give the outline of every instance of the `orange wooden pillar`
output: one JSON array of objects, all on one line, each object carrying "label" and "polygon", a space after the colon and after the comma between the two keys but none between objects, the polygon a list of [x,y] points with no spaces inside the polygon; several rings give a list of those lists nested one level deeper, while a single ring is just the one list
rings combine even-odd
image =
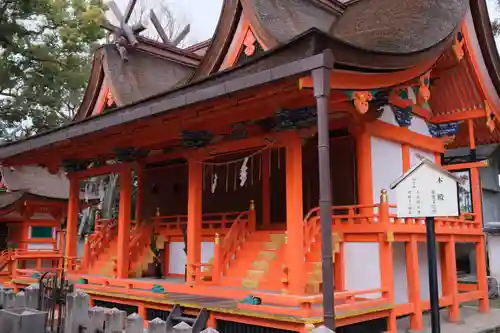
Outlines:
[{"label": "orange wooden pillar", "polygon": [[402,144],[402,160],[403,172],[407,172],[410,168],[411,161],[410,152],[410,148],[408,144]]},{"label": "orange wooden pillar", "polygon": [[458,322],[460,319],[460,312],[459,305],[457,297],[459,292],[458,291],[458,285],[456,261],[456,249],[455,236],[451,235],[449,241],[441,244],[442,250],[443,255],[441,256],[442,260],[442,275],[443,295],[446,296],[451,297],[452,303],[449,309],[449,320],[452,322]]},{"label": "orange wooden pillar", "polygon": [[[393,248],[392,244],[394,240],[394,236],[392,231],[390,231],[389,210],[389,204],[386,190],[382,190],[380,198],[380,209],[379,214],[380,222],[387,231],[379,236],[379,245],[380,249],[379,253],[380,257],[381,281],[382,288],[385,289],[385,294],[390,304],[394,303],[394,271]],[[395,311],[391,310],[387,323],[388,332],[392,333],[396,333],[397,329],[396,324],[396,318]]]},{"label": "orange wooden pillar", "polygon": [[80,184],[79,180],[73,173],[68,175],[70,185],[69,190],[68,208],[67,215],[66,235],[65,256],[71,258],[76,257],[77,251],[77,242],[78,220],[79,206]]},{"label": "orange wooden pillar", "polygon": [[117,278],[128,278],[129,266],[129,246],[130,230],[131,208],[132,184],[132,172],[131,168],[124,168],[120,174],[120,194],[119,207],[118,228],[117,251]]},{"label": "orange wooden pillar", "polygon": [[302,178],[302,142],[298,133],[294,132],[287,138],[286,155],[286,205],[287,231],[288,243],[286,248],[286,252],[289,281],[289,291],[294,294],[301,294],[305,292],[305,276],[304,271],[305,255],[303,250],[304,246],[303,221],[303,201]]},{"label": "orange wooden pillar", "polygon": [[485,236],[481,235],[479,241],[475,244],[476,252],[476,261],[477,273],[478,289],[481,293],[482,297],[479,302],[479,310],[482,312],[489,312],[489,300],[488,291],[487,274],[486,259]]},{"label": "orange wooden pillar", "polygon": [[202,164],[193,159],[188,159],[188,209],[187,238],[187,275],[186,284],[194,285],[196,277],[196,265],[200,263],[201,257],[201,239],[202,217]]},{"label": "orange wooden pillar", "polygon": [[263,229],[269,229],[271,222],[271,197],[270,195],[271,187],[270,176],[271,178],[270,169],[270,154],[271,150],[267,148],[262,154],[261,167],[262,189],[262,225]]},{"label": "orange wooden pillar", "polygon": [[423,318],[421,298],[420,294],[421,290],[420,283],[419,264],[417,235],[414,234],[410,236],[410,241],[405,243],[406,268],[408,295],[409,302],[413,307],[413,312],[410,316],[410,330],[419,331],[423,330]]},{"label": "orange wooden pillar", "polygon": [[137,182],[137,190],[135,206],[135,218],[136,224],[140,224],[141,223],[142,215],[142,209],[143,187],[143,166],[139,164],[136,168]]},{"label": "orange wooden pillar", "polygon": [[370,135],[364,130],[360,130],[356,138],[356,154],[358,190],[358,204],[365,205],[373,204],[373,195],[372,172],[371,143]]}]

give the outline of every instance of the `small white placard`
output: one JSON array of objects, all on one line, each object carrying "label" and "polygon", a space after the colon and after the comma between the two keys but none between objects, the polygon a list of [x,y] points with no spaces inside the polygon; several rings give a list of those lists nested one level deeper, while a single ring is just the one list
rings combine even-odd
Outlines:
[{"label": "small white placard", "polygon": [[458,193],[457,179],[447,171],[438,166],[427,161],[425,161],[412,168],[404,175],[391,187],[396,189],[397,217],[409,217],[413,218],[459,216]]}]

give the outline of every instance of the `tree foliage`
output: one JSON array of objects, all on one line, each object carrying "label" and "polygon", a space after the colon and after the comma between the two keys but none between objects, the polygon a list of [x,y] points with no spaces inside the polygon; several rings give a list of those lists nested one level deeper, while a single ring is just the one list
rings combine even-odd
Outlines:
[{"label": "tree foliage", "polygon": [[91,62],[91,56],[93,45],[104,37],[104,32],[100,27],[104,6],[101,0],[0,0],[0,136],[6,140],[32,135],[41,131],[59,126],[72,118],[80,103],[88,78]]}]

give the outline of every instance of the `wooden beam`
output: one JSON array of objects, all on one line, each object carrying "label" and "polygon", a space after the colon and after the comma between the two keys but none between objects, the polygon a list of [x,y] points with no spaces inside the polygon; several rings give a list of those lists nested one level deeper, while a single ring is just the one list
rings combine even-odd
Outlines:
[{"label": "wooden beam", "polygon": [[481,160],[483,161],[471,162],[461,163],[448,165],[444,165],[443,168],[449,171],[454,171],[467,169],[476,168],[484,168],[489,166],[489,161],[487,160]]},{"label": "wooden beam", "polygon": [[409,146],[433,152],[443,153],[445,151],[443,142],[439,139],[423,136],[406,128],[392,125],[379,120],[366,124],[366,128],[369,134],[380,138],[395,142],[398,142],[402,144],[408,144]]},{"label": "wooden beam", "polygon": [[484,109],[480,108],[475,108],[477,109],[473,109],[465,111],[458,111],[454,113],[450,114],[438,115],[431,118],[430,121],[432,123],[443,123],[457,121],[462,121],[466,120],[486,117],[486,113]]},{"label": "wooden beam", "polygon": [[432,117],[430,111],[416,104],[410,99],[404,99],[400,97],[396,94],[394,90],[390,93],[389,99],[389,103],[403,109],[406,108],[410,107],[413,114],[417,115],[421,117],[426,120],[428,120]]},{"label": "wooden beam", "polygon": [[[398,86],[416,78],[429,70],[434,64],[436,60],[435,58],[430,58],[416,66],[408,69],[397,72],[385,73],[359,73],[335,69],[331,71],[330,85],[332,89],[354,89],[361,90],[376,89],[388,87]],[[313,89],[313,84],[311,76],[307,76],[305,77],[299,78],[298,83],[300,89]]]},{"label": "wooden beam", "polygon": [[174,40],[172,43],[174,46],[178,46],[186,37],[189,34],[190,30],[190,24],[189,24],[184,27],[184,28]]},{"label": "wooden beam", "polygon": [[163,42],[167,45],[172,45],[172,44],[170,40],[166,34],[162,26],[161,27],[161,23],[157,17],[153,9],[151,9],[150,13],[150,17],[153,24],[156,30]]},{"label": "wooden beam", "polygon": [[138,0],[130,0],[128,4],[124,15],[124,19],[127,24],[130,18],[137,1]]},{"label": "wooden beam", "polygon": [[[132,144],[138,147],[144,147],[162,143],[174,139],[178,139],[181,128],[188,130],[210,129],[211,123],[221,127],[247,120],[260,119],[272,115],[278,106],[285,107],[300,107],[309,105],[309,95],[297,93],[296,87],[289,84],[267,87],[267,91],[260,89],[249,94],[220,99],[191,108],[167,114],[160,118],[140,120],[122,125],[106,135],[102,133],[94,133],[71,141],[78,142],[78,147],[74,144],[66,145],[57,150],[44,148],[48,155],[43,156],[41,152],[34,154],[32,150],[26,157],[21,155],[10,161],[8,165],[41,163],[44,159],[48,160],[66,158],[84,158],[110,154],[112,147],[118,147]],[[91,150],[87,149],[89,146],[96,147]],[[96,146],[96,141],[101,143]]]},{"label": "wooden beam", "polygon": [[120,163],[118,164],[109,164],[98,167],[92,168],[85,170],[74,172],[74,174],[78,179],[82,179],[108,174],[121,172],[127,165],[129,163]]}]

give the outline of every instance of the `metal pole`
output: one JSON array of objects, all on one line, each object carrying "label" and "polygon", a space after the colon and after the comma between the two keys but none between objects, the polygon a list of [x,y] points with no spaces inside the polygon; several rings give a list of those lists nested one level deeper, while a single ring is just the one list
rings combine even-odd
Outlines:
[{"label": "metal pole", "polygon": [[431,310],[431,323],[432,333],[440,333],[439,299],[438,284],[437,268],[436,247],[435,224],[434,217],[427,217],[425,221],[426,221],[426,233],[427,249],[428,265],[429,283],[429,287]]},{"label": "metal pole", "polygon": [[317,107],[318,145],[320,194],[319,195],[320,215],[321,222],[322,258],[323,299],[324,325],[331,330],[335,330],[334,291],[334,279],[332,247],[332,211],[330,161],[329,128],[328,129],[329,119],[330,73],[330,69],[326,68],[320,68],[312,71],[314,87],[314,94],[316,99]]}]

